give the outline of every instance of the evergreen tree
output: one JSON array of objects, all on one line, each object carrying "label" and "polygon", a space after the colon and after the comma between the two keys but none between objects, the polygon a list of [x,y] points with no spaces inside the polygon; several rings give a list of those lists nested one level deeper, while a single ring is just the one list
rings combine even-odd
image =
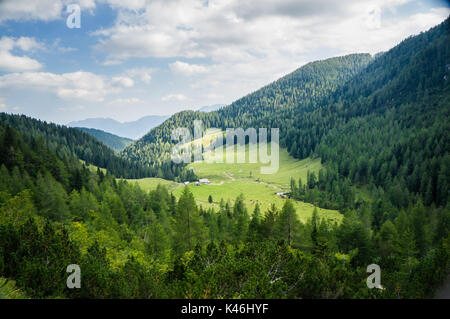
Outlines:
[{"label": "evergreen tree", "polygon": [[291,200],[287,199],[285,202],[282,209],[277,222],[277,227],[280,238],[284,239],[289,247],[297,234],[299,225],[298,226],[298,221],[295,209]]}]

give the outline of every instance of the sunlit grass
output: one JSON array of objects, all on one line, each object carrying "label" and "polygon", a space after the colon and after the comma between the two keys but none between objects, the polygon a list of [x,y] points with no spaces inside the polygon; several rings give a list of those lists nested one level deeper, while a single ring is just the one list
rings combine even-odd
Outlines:
[{"label": "sunlit grass", "polygon": [[[299,177],[306,183],[306,176],[308,171],[313,171],[317,173],[322,166],[319,159],[309,159],[300,160],[292,158],[285,149],[279,148],[279,168],[276,174],[261,174],[260,167],[269,164],[253,163],[216,163],[197,162],[188,165],[196,174],[200,178],[207,178],[213,183],[196,185],[192,182],[187,186],[195,196],[197,203],[205,208],[213,207],[217,209],[221,200],[228,201],[233,205],[235,198],[242,193],[245,197],[245,204],[250,214],[258,202],[263,213],[274,203],[280,210],[285,200],[276,193],[289,191],[291,177],[298,181]],[[164,185],[178,197],[182,191],[184,184],[157,178],[145,178],[137,180],[128,180],[137,183],[146,191],[153,189],[159,184]],[[312,215],[314,208],[312,204],[296,201],[294,204],[300,220],[305,221]],[[337,211],[318,208],[319,215],[339,222],[343,216]],[[209,203],[207,198],[211,195],[214,203]],[[245,150],[248,159],[248,146]]]}]

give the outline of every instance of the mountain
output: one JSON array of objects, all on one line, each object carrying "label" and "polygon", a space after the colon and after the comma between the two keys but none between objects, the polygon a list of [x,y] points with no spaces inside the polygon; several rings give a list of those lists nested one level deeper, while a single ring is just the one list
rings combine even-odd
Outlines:
[{"label": "mountain", "polygon": [[229,127],[247,127],[265,116],[270,116],[284,109],[288,109],[292,112],[293,107],[307,109],[313,107],[366,66],[372,58],[369,54],[353,54],[344,57],[340,57],[309,63],[288,75],[236,101],[230,105],[213,112],[185,111],[177,113],[172,116],[162,124],[134,143],[123,150],[122,155],[131,160],[151,165],[160,161],[166,161],[170,159],[171,143],[171,131],[177,127],[192,127],[194,119],[202,119],[204,127],[215,127],[225,129]]},{"label": "mountain", "polygon": [[[89,118],[84,120],[71,122],[66,125],[70,127],[94,129],[115,135],[120,137],[124,137],[128,139],[135,140],[140,138],[150,131],[150,130],[164,122],[170,116],[161,116],[151,115],[149,116],[143,117],[135,121],[127,122],[121,122],[108,118]],[[199,112],[209,112],[218,110],[226,105],[223,104],[216,104],[214,105],[204,106],[198,109]],[[119,150],[123,149],[123,147],[114,148],[112,149]],[[97,138],[101,134],[97,131]]]},{"label": "mountain", "polygon": [[133,142],[133,140],[105,132],[105,131],[94,129],[79,127],[74,127],[89,134],[93,136],[111,148],[117,152],[119,152],[125,148],[127,146]]},{"label": "mountain", "polygon": [[197,111],[202,112],[209,112],[216,111],[222,108],[222,107],[227,106],[224,104],[213,104],[215,105],[205,106],[204,106],[198,109]]},{"label": "mountain", "polygon": [[[450,178],[449,156],[450,108],[450,43],[449,18],[446,21],[424,33],[408,38],[392,49],[375,57],[365,54],[356,54],[310,63],[267,86],[242,98],[218,111],[208,113],[187,111],[175,114],[162,124],[122,151],[124,157],[138,163],[151,164],[170,160],[171,132],[176,127],[188,127],[192,129],[194,119],[202,120],[204,127],[215,127],[223,129],[230,127],[276,127],[280,129],[280,145],[288,149],[289,153],[296,158],[319,157],[328,169],[328,178],[347,179],[349,183],[367,185],[372,189],[380,188],[391,196],[391,202],[398,207],[404,207],[413,198],[420,196],[426,204],[446,205],[449,200]],[[329,190],[324,201],[332,202],[335,195]],[[381,224],[386,217],[378,216]],[[325,190],[325,182],[318,190]]]},{"label": "mountain", "polygon": [[126,159],[120,157],[110,148],[91,135],[80,130],[38,120],[22,115],[13,115],[5,113],[0,113],[0,129],[5,129],[9,128],[14,129],[23,136],[26,143],[30,143],[35,140],[51,151],[56,153],[57,156],[64,159],[68,158],[84,161],[87,165],[92,164],[98,167],[107,169],[109,173],[113,174],[118,177],[129,178],[137,178],[154,176],[156,171],[152,168],[146,167],[137,163],[133,163]]},{"label": "mountain", "polygon": [[153,128],[159,125],[169,117],[167,116],[150,115],[141,118],[135,121],[127,122],[121,122],[108,118],[91,118],[79,121],[74,121],[67,124],[67,126],[72,127],[79,127],[90,128],[100,130],[119,136],[125,137],[131,139],[137,139],[141,137],[147,133]]}]

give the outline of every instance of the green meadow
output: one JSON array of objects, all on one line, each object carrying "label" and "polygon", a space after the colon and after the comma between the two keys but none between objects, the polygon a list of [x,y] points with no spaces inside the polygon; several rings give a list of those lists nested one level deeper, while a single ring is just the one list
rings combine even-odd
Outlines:
[{"label": "green meadow", "polygon": [[166,186],[169,191],[173,191],[183,186],[183,184],[174,182],[174,181],[167,180],[160,178],[144,178],[140,179],[128,179],[127,181],[132,183],[136,183],[143,189],[147,191],[151,190],[156,188],[158,184],[160,184]]},{"label": "green meadow", "polygon": [[[198,186],[193,183],[187,185],[196,198],[198,204],[206,208],[218,208],[221,200],[228,201],[233,204],[236,197],[243,193],[245,194],[245,203],[250,214],[254,210],[255,204],[259,203],[262,212],[266,211],[273,202],[280,210],[286,200],[276,194],[289,191],[291,177],[297,180],[301,178],[305,183],[308,170],[316,172],[322,167],[319,159],[309,159],[297,160],[290,156],[285,149],[279,148],[279,170],[274,174],[262,174],[260,168],[270,164],[248,163],[248,146],[244,149],[239,152],[245,152],[246,163],[226,163],[225,158],[225,150],[223,163],[208,163],[204,161],[189,164],[188,168],[193,169],[198,178],[207,178],[212,184],[199,184]],[[164,185],[178,197],[182,191],[184,184],[157,178],[145,178],[137,180],[128,180],[136,183],[145,190],[155,189],[158,184]],[[314,209],[314,205],[307,203],[296,201],[294,203],[300,220],[305,221],[310,217]],[[342,216],[338,211],[318,208],[320,216],[340,222]],[[214,203],[209,203],[207,198],[211,195]],[[204,154],[206,158],[212,154]]]}]

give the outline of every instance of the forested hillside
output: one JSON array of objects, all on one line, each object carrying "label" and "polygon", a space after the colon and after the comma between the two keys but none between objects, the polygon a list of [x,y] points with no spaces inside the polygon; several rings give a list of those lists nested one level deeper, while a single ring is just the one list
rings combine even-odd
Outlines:
[{"label": "forested hillside", "polygon": [[[290,74],[267,86],[238,100],[229,106],[214,112],[203,112],[185,111],[175,114],[158,127],[152,130],[144,137],[123,150],[124,157],[136,162],[152,165],[159,165],[170,160],[170,153],[172,145],[171,136],[172,130],[178,127],[193,127],[193,120],[202,120],[204,127],[213,127],[225,129],[229,127],[251,127],[257,124],[260,119],[267,117],[271,117],[276,113],[284,109],[295,114],[297,108],[312,109],[324,98],[366,66],[371,58],[369,54],[354,54],[343,57],[333,58],[307,64]],[[163,177],[167,178],[176,174],[166,170]]]},{"label": "forested hillside", "polygon": [[[183,112],[177,114],[123,151],[123,155],[133,161],[154,165],[168,160],[171,146],[170,133],[176,127],[192,127],[195,119],[201,119],[205,127],[216,127],[224,129],[228,127],[280,127],[280,144],[288,149],[291,155],[298,158],[319,156],[328,168],[328,173],[322,177],[328,181],[317,185],[327,205],[331,206],[337,195],[330,187],[333,181],[345,179],[354,184],[368,184],[371,190],[379,188],[392,194],[392,202],[399,207],[405,207],[419,195],[428,204],[446,205],[449,195],[450,174],[449,161],[450,64],[450,23],[449,19],[427,32],[407,39],[394,48],[372,59],[367,55],[352,55],[312,63],[216,112],[207,113]],[[163,172],[166,178],[173,172]]]},{"label": "forested hillside", "polygon": [[404,40],[401,44],[377,58],[365,69],[332,96],[330,102],[308,116],[301,116],[302,120],[284,123],[292,125],[287,134],[287,141],[292,155],[302,157],[306,155],[301,146],[309,143],[314,154],[321,157],[323,162],[334,168],[339,175],[347,177],[355,184],[368,184],[371,189],[379,188],[390,194],[391,202],[398,207],[406,207],[420,195],[426,205],[446,206],[449,198],[450,166],[449,142],[450,124],[449,120],[450,110],[450,23],[448,18],[444,23],[426,33]]},{"label": "forested hillside", "polygon": [[[9,279],[28,297],[113,298],[308,298],[427,297],[445,275],[449,260],[449,210],[436,209],[428,210],[419,202],[385,223],[379,232],[370,232],[370,206],[366,205],[360,213],[348,210],[341,224],[331,223],[315,214],[305,224],[299,221],[289,200],[280,208],[273,206],[263,214],[257,206],[251,214],[245,208],[242,194],[233,204],[222,202],[218,211],[199,209],[187,187],[178,199],[161,186],[147,194],[135,186],[98,171],[93,173],[76,160],[63,159],[32,137],[28,144],[19,132],[11,128],[3,128],[0,133],[1,162],[0,201],[0,275]],[[366,265],[372,261],[382,265],[384,291],[365,288]],[[75,263],[82,268],[82,289],[69,290],[66,286],[66,266]],[[11,295],[11,287],[1,285],[0,294]]]},{"label": "forested hillside", "polygon": [[93,136],[111,148],[117,152],[119,152],[125,148],[127,146],[133,142],[133,140],[115,135],[101,130],[87,128],[81,127],[76,127],[76,128],[89,134]]},{"label": "forested hillside", "polygon": [[4,113],[0,113],[0,128],[12,127],[21,132],[26,142],[29,143],[35,139],[48,148],[54,151],[62,158],[78,158],[90,164],[106,169],[111,173],[118,177],[131,178],[138,178],[154,176],[156,172],[154,169],[145,167],[138,163],[133,163],[116,155],[113,150],[89,134],[81,131],[77,129],[44,122],[21,115],[11,115]]}]

